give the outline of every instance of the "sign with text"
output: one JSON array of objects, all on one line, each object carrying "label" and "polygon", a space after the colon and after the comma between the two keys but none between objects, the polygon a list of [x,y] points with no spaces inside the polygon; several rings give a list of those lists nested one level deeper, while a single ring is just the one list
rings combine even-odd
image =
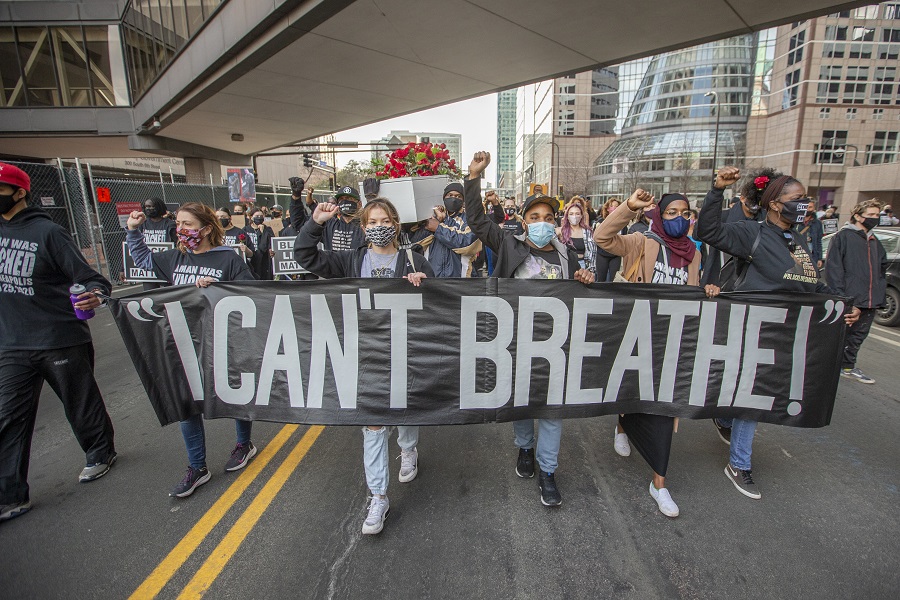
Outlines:
[{"label": "sign with text", "polygon": [[142,203],[138,202],[120,202],[115,204],[118,220],[120,225],[123,229],[127,229],[127,221],[132,211],[142,211]]},{"label": "sign with text", "polygon": [[825,235],[837,232],[839,227],[838,219],[820,219],[823,227],[823,234]]},{"label": "sign with text", "polygon": [[[157,277],[155,271],[142,269],[136,266],[128,248],[127,243],[123,241],[122,245],[123,261],[125,277],[125,282],[135,283],[158,282],[166,283],[165,279]],[[174,248],[174,244],[170,242],[165,243],[146,243],[147,247],[154,253],[172,249]]]},{"label": "sign with text", "polygon": [[271,246],[275,254],[272,258],[273,275],[283,275],[304,274],[309,272],[300,265],[294,258],[294,245],[295,237],[276,237],[271,240]]},{"label": "sign with text", "polygon": [[340,425],[426,425],[478,423],[536,418],[572,418],[625,413],[647,413],[688,418],[737,417],[800,427],[821,427],[830,423],[846,330],[842,318],[850,306],[842,299],[818,294],[732,293],[709,300],[698,287],[647,284],[581,284],[574,281],[427,279],[418,287],[400,279],[341,279],[287,285],[282,282],[234,282],[161,289],[110,301],[112,311],[139,375],[161,422],[172,423],[202,412],[206,417]]}]

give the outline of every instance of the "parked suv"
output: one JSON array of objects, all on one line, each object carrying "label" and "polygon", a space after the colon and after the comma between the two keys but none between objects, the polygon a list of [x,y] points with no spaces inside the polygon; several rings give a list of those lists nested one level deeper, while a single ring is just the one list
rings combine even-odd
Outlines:
[{"label": "parked suv", "polygon": [[[877,311],[874,319],[877,324],[885,326],[900,326],[900,227],[875,227],[874,232],[876,237],[880,240],[886,251],[889,264],[886,275],[887,283],[885,306]],[[823,252],[826,262],[828,248],[831,238],[836,234],[827,234],[822,241]]]}]

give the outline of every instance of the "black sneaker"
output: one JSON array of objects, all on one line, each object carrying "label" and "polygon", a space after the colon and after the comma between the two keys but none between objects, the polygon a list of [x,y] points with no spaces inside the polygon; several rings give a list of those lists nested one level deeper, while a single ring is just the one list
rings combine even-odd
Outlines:
[{"label": "black sneaker", "polygon": [[725,443],[730,446],[731,444],[730,438],[731,436],[731,428],[722,426],[714,417],[713,422],[717,430],[719,438]]},{"label": "black sneaker", "polygon": [[533,478],[535,473],[535,458],[534,449],[520,449],[519,451],[516,468],[516,474],[522,478]]},{"label": "black sneaker", "polygon": [[25,501],[23,502],[0,506],[0,521],[3,521],[11,519],[21,515],[29,511],[31,507],[30,501]]},{"label": "black sneaker", "polygon": [[226,463],[225,470],[228,471],[236,471],[242,469],[248,464],[250,459],[254,457],[257,453],[256,447],[249,441],[245,444],[237,444],[232,452],[230,457]]},{"label": "black sneaker", "polygon": [[540,471],[539,476],[539,485],[541,493],[541,502],[546,506],[560,506],[562,503],[562,499],[555,482],[554,474]]},{"label": "black sneaker", "polygon": [[729,463],[725,469],[725,474],[740,492],[746,496],[755,499],[761,499],[761,494],[753,479],[751,470],[734,469]]},{"label": "black sneaker", "polygon": [[209,481],[211,475],[206,467],[195,469],[189,466],[181,482],[170,492],[169,496],[183,498],[191,495],[199,486],[204,484]]}]

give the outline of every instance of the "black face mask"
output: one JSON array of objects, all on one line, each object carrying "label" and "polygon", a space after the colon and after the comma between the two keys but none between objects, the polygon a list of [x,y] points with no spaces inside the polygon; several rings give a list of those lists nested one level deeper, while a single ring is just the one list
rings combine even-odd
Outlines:
[{"label": "black face mask", "polygon": [[223,229],[227,229],[231,223],[231,219],[229,218],[220,218],[219,220],[223,228]]},{"label": "black face mask", "polygon": [[5,214],[9,212],[19,201],[14,198],[15,194],[16,193],[8,195],[0,195],[0,214]]},{"label": "black face mask", "polygon": [[450,197],[444,198],[444,204],[447,210],[450,215],[454,215],[460,211],[463,205],[463,200],[458,198]]},{"label": "black face mask", "polygon": [[515,208],[506,208],[505,211],[506,215],[512,216],[516,213]]},{"label": "black face mask", "polygon": [[880,224],[880,217],[869,217],[864,219],[860,225],[866,229],[866,231],[871,231],[872,229]]},{"label": "black face mask", "polygon": [[265,219],[263,216],[257,215],[252,218],[253,223],[258,225],[263,223]]},{"label": "black face mask", "polygon": [[342,215],[347,216],[353,216],[357,211],[357,204],[350,200],[343,200],[339,202],[338,206]]},{"label": "black face mask", "polygon": [[160,211],[156,207],[152,206],[146,206],[143,211],[145,215],[149,218],[157,218],[161,216]]},{"label": "black face mask", "polygon": [[749,201],[743,203],[746,209],[752,216],[756,216],[759,212],[760,208],[759,204]]},{"label": "black face mask", "polygon": [[781,216],[786,220],[793,224],[802,223],[805,217],[808,206],[808,202],[801,200],[790,200],[792,201],[783,202],[782,207]]}]

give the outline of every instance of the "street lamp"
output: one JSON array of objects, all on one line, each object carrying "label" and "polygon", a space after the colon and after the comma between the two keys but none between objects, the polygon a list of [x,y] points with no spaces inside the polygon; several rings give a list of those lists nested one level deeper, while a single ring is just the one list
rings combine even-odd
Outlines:
[{"label": "street lamp", "polygon": [[704,97],[712,97],[716,107],[716,116],[714,140],[714,146],[712,166],[712,179],[715,180],[716,175],[717,153],[719,137],[720,117],[720,106],[718,93],[715,91],[710,91],[704,94]]},{"label": "street lamp", "polygon": [[[817,189],[817,205],[822,204],[821,187],[821,182],[824,162],[822,156],[822,150],[825,145],[820,145],[819,147],[817,159],[819,163],[819,167]],[[834,147],[834,143],[836,139],[836,134],[827,140],[828,146],[832,151],[832,155],[835,154]]]}]

